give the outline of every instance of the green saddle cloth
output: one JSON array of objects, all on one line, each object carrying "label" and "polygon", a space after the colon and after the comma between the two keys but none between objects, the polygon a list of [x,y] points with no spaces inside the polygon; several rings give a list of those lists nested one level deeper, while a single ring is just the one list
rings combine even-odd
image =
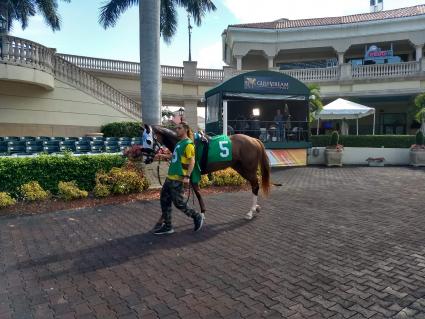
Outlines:
[{"label": "green saddle cloth", "polygon": [[[208,147],[208,158],[207,163],[225,162],[232,161],[232,143],[229,137],[224,135],[210,137]],[[195,166],[191,176],[192,183],[199,183],[201,176],[201,159],[203,152],[204,144],[199,140],[195,139]]]}]

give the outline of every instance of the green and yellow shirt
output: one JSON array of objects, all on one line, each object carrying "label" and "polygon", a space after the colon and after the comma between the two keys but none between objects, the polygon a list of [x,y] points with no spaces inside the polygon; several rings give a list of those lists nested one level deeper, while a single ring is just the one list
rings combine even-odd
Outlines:
[{"label": "green and yellow shirt", "polygon": [[173,180],[182,181],[188,172],[188,167],[190,163],[191,159],[195,157],[195,148],[192,140],[188,138],[183,140],[182,140],[177,143],[173,153],[168,172],[167,179]]}]

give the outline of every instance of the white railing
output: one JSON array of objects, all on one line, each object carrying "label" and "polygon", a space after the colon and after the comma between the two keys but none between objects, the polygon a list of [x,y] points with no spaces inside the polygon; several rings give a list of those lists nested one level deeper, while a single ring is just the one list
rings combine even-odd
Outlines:
[{"label": "white railing", "polygon": [[141,119],[141,108],[139,104],[106,83],[91,75],[76,65],[62,58],[56,54],[54,50],[24,39],[8,36],[2,36],[0,39],[0,63],[5,63],[19,65],[37,69],[52,74],[58,79],[87,93],[120,111],[136,119]]},{"label": "white railing", "polygon": [[420,73],[420,62],[404,62],[406,63],[388,64],[377,64],[373,65],[353,66],[352,69],[352,76],[354,79],[379,78],[383,78],[405,76]]},{"label": "white railing", "polygon": [[53,65],[54,50],[45,47],[34,42],[19,38],[10,36],[0,36],[0,61],[10,64],[23,65],[40,70],[50,73],[53,73],[52,67]]},{"label": "white railing", "polygon": [[[119,60],[112,60],[99,58],[80,56],[71,55],[63,54],[59,54],[62,58],[76,65],[81,68],[88,70],[104,72],[111,72],[132,74],[139,75],[140,73],[140,64],[136,62],[123,61]],[[183,79],[184,67],[162,65],[161,68],[161,73],[162,77]]]},{"label": "white railing", "polygon": [[324,68],[302,69],[284,70],[280,70],[280,72],[284,73],[297,79],[301,81],[310,82],[323,81],[338,80],[340,76],[340,67],[330,67],[328,68]]},{"label": "white railing", "polygon": [[203,79],[212,80],[222,81],[224,77],[224,71],[219,69],[197,69],[197,76],[199,79]]},{"label": "white railing", "polygon": [[139,63],[125,61],[96,58],[90,57],[61,54],[60,55],[62,58],[76,65],[81,68],[98,71],[111,71],[118,72],[140,74],[140,67]]},{"label": "white railing", "polygon": [[170,66],[163,65],[162,67],[161,65],[161,76],[163,77],[170,78],[174,78],[183,79],[184,73],[184,67]]}]

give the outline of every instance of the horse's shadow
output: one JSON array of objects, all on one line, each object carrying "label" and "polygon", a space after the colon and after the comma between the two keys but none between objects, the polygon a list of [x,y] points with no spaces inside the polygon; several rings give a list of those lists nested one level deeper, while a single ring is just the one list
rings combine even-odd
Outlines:
[{"label": "horse's shadow", "polygon": [[[48,280],[57,278],[64,275],[75,274],[82,274],[119,265],[133,259],[138,259],[138,262],[142,259],[158,251],[179,248],[183,248],[201,243],[209,240],[220,234],[228,231],[232,231],[250,222],[242,218],[228,223],[207,225],[198,233],[194,233],[192,229],[186,229],[171,235],[156,236],[150,232],[111,240],[92,247],[65,253],[46,256],[41,258],[17,263],[11,268],[21,270],[42,267],[48,267],[49,269],[46,274],[40,276],[40,280]],[[72,265],[65,268],[59,264],[70,260]]]}]

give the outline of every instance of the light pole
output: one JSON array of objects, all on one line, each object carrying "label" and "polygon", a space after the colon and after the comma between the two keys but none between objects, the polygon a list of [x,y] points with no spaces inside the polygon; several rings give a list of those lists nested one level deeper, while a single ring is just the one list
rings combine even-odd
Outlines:
[{"label": "light pole", "polygon": [[193,27],[191,25],[191,18],[190,20],[191,16],[189,12],[188,13],[188,27],[189,43],[189,59],[190,63],[192,61],[191,52],[191,36]]}]

